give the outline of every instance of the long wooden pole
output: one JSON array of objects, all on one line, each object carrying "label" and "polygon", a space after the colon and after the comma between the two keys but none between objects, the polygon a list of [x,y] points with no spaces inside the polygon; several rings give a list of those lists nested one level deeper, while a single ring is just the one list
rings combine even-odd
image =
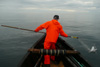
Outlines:
[{"label": "long wooden pole", "polygon": [[[11,26],[6,25],[2,25],[0,26],[11,28],[23,30],[35,32],[35,31],[33,30],[22,28]],[[46,33],[44,32],[36,32],[37,33]]]},{"label": "long wooden pole", "polygon": [[[23,30],[30,31],[37,33],[46,33],[44,32],[36,32],[33,30],[22,28],[11,26],[6,25],[2,25],[0,26],[11,28]],[[67,37],[78,39],[78,37],[74,36],[69,36]]]}]

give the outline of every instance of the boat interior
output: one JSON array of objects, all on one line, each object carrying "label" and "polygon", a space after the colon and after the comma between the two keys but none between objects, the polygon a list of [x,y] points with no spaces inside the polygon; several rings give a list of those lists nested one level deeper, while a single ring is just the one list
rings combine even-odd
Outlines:
[{"label": "boat interior", "polygon": [[[80,54],[76,54],[74,55],[59,55],[57,56],[56,54],[55,58],[56,56],[55,61],[56,62],[52,61],[50,63],[50,67],[92,67],[86,62],[87,61],[83,59],[83,56],[82,58]],[[28,53],[24,56],[19,65],[19,67],[42,67],[44,59],[44,55],[37,54],[30,52],[26,52]],[[59,37],[57,43],[56,44],[56,48],[59,49],[74,50],[70,45],[69,47],[69,44],[64,41],[64,40]],[[32,48],[35,49],[33,48],[39,49],[43,48],[43,44],[44,42],[45,36],[44,36],[34,44],[31,48]]]}]

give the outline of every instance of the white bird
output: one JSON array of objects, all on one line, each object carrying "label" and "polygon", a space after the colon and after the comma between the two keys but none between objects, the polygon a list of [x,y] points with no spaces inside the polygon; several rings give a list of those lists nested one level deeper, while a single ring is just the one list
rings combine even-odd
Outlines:
[{"label": "white bird", "polygon": [[91,53],[95,53],[97,50],[98,49],[94,46],[96,45],[92,46],[89,52]]}]

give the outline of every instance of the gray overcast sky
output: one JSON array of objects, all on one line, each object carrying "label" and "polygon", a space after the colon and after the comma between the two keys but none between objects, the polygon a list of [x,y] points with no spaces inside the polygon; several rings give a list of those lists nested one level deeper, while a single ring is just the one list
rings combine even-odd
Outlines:
[{"label": "gray overcast sky", "polygon": [[100,0],[0,0],[0,11],[5,12],[3,11],[8,11],[8,12],[13,10],[18,11],[22,10],[23,11],[31,11],[29,10],[34,11],[57,11],[72,12],[96,12],[100,11]]}]

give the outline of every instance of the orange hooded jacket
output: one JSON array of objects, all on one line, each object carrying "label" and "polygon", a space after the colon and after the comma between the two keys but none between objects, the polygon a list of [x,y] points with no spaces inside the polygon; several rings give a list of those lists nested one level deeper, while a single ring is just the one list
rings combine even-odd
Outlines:
[{"label": "orange hooded jacket", "polygon": [[68,37],[68,35],[63,31],[62,27],[58,21],[53,19],[53,20],[46,22],[45,23],[40,25],[40,26],[35,29],[35,32],[39,32],[37,31],[44,29],[45,27],[46,31],[46,36],[45,41],[49,42],[53,42],[56,43],[59,35],[59,32],[61,36]]}]

